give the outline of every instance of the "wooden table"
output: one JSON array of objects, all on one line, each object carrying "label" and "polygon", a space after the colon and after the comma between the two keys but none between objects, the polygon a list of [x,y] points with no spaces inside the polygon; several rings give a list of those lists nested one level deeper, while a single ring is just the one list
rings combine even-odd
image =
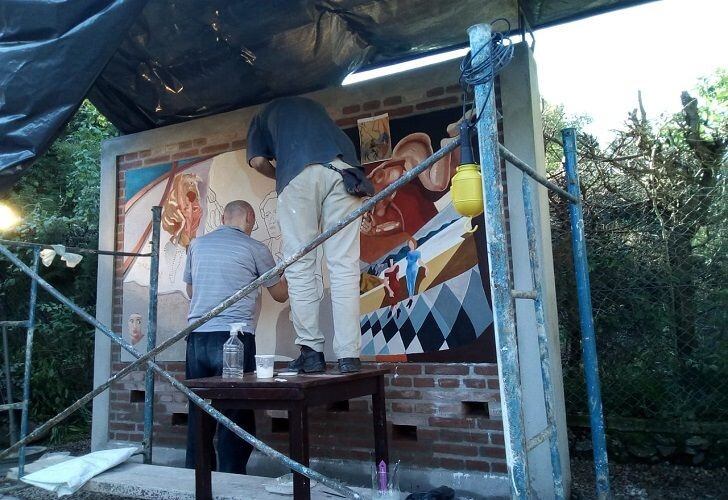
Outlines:
[{"label": "wooden table", "polygon": [[[217,377],[186,380],[184,384],[198,395],[207,400],[218,410],[229,408],[287,410],[289,421],[289,437],[291,458],[304,465],[309,466],[309,447],[308,408],[364,396],[372,395],[372,401],[375,447],[375,464],[383,460],[389,464],[386,422],[384,376],[389,370],[363,366],[361,372],[350,374],[340,374],[329,367],[328,373],[277,377],[286,381],[277,381],[273,379],[259,379],[253,374],[247,374],[241,379],[224,379]],[[201,409],[197,429],[198,440],[195,477],[196,499],[212,499],[210,456],[216,421]],[[310,479],[300,474],[294,473],[294,499],[308,500],[310,496]]]}]

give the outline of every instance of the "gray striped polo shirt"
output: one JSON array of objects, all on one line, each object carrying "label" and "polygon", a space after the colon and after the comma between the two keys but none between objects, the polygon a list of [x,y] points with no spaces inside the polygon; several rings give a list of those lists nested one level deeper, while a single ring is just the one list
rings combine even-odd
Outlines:
[{"label": "gray striped polo shirt", "polygon": [[[190,323],[198,319],[226,298],[264,273],[276,264],[268,248],[262,243],[252,238],[241,230],[230,226],[221,226],[206,235],[193,239],[188,248],[184,277],[185,282],[192,285],[193,291],[188,317]],[[195,330],[196,332],[229,331],[229,323],[244,322],[248,324],[250,333],[254,333],[260,309],[260,288],[233,305]],[[275,277],[263,284],[267,287],[275,285],[281,278]]]}]

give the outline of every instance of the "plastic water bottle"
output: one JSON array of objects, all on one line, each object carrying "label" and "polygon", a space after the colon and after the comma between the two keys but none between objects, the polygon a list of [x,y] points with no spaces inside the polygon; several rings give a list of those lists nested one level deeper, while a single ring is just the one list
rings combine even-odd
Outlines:
[{"label": "plastic water bottle", "polygon": [[223,367],[222,378],[242,378],[244,374],[244,343],[239,339],[238,334],[247,325],[244,323],[234,323],[230,325],[230,337],[223,346]]}]

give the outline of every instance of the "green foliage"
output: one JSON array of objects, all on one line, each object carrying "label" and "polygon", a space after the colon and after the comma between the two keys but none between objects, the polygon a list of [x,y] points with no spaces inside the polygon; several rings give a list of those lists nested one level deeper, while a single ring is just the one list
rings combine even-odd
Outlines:
[{"label": "green foliage", "polygon": [[[100,158],[101,141],[117,134],[115,128],[88,102],[84,102],[49,150],[40,157],[15,187],[7,201],[21,216],[22,222],[12,233],[2,235],[8,239],[94,248],[98,245]],[[94,330],[45,293],[39,290],[31,383],[31,422],[41,423],[72,403],[91,388],[93,374],[92,363]],[[41,276],[93,315],[95,304],[97,259],[87,254],[77,268],[69,269],[57,258],[49,268],[41,267]],[[29,279],[13,266],[3,263],[0,269],[0,317],[10,319],[25,319],[28,313]],[[16,395],[22,394],[23,363],[25,347],[23,329],[9,335],[13,367],[12,371]],[[51,438],[56,441],[87,433],[90,411],[84,408],[54,431]],[[28,264],[33,257],[29,251],[17,250],[17,254]]]}]

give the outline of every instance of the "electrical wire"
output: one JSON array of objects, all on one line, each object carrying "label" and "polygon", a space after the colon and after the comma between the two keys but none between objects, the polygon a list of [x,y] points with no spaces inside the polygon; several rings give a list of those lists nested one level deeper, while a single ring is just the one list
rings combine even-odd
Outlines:
[{"label": "electrical wire", "polygon": [[[486,100],[470,125],[471,128],[475,127],[487,105],[495,78],[512,59],[514,51],[514,47],[510,40],[503,34],[511,31],[510,22],[504,18],[499,18],[491,21],[490,26],[503,21],[507,26],[506,32],[492,32],[490,43],[490,56],[476,64],[472,63],[485,46],[474,53],[468,52],[461,62],[459,82],[463,90],[463,118],[465,120],[467,96],[472,93],[475,85],[489,85],[490,87],[486,93]],[[473,98],[473,109],[475,104]]]}]

